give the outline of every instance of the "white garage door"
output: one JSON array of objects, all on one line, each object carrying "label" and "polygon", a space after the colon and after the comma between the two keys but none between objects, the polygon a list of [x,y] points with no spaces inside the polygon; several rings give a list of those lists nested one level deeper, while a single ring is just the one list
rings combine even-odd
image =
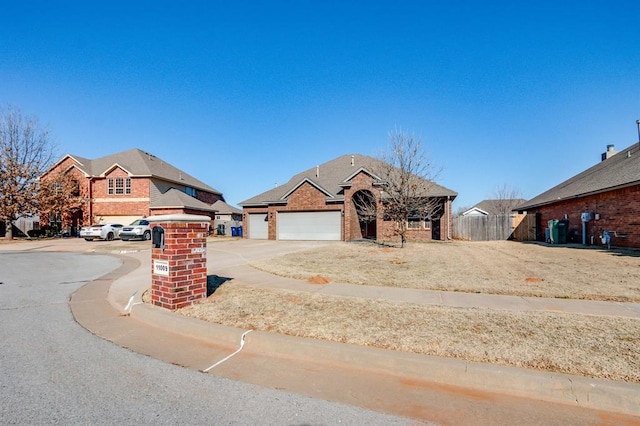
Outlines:
[{"label": "white garage door", "polygon": [[268,221],[266,213],[262,213],[258,214],[249,214],[249,239],[268,239]]},{"label": "white garage door", "polygon": [[341,240],[341,211],[330,211],[328,212],[283,212],[278,214],[278,240]]}]

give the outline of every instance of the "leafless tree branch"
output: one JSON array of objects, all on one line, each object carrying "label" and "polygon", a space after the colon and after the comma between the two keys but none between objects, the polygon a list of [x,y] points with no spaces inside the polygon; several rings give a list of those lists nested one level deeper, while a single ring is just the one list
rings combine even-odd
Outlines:
[{"label": "leafless tree branch", "polygon": [[54,157],[54,146],[50,139],[49,132],[39,126],[37,119],[24,115],[17,109],[9,107],[5,110],[0,109],[0,219],[6,223],[6,238],[12,238],[12,227],[11,222],[21,215],[35,212],[37,201],[38,177],[47,170]]},{"label": "leafless tree branch", "polygon": [[442,213],[442,201],[434,196],[435,181],[441,170],[423,153],[421,140],[400,130],[389,133],[390,148],[378,155],[378,160],[371,167],[373,173],[380,179],[383,215],[395,223],[397,233],[401,239],[402,247],[405,243],[409,218],[418,217],[429,219]]},{"label": "leafless tree branch", "polygon": [[503,184],[496,187],[493,194],[494,205],[499,215],[509,215],[512,211],[520,202],[521,195],[520,191],[507,184]]}]

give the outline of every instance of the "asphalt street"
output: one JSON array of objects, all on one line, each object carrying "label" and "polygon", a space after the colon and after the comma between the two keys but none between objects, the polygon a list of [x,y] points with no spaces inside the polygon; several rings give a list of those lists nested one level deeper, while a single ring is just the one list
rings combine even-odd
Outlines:
[{"label": "asphalt street", "polygon": [[68,304],[71,295],[85,284],[120,266],[120,259],[108,255],[53,252],[16,252],[0,251],[0,339],[2,346],[0,353],[0,424],[279,424],[295,425],[312,424],[416,424],[416,421],[382,414],[351,406],[298,395],[202,373],[173,365],[127,350],[92,334],[75,322]]}]

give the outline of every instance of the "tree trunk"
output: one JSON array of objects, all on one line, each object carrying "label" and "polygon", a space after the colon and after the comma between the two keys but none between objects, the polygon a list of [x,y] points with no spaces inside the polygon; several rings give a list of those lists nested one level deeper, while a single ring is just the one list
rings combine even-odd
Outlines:
[{"label": "tree trunk", "polygon": [[13,238],[12,227],[12,221],[10,220],[6,220],[5,223],[5,239],[11,240]]}]

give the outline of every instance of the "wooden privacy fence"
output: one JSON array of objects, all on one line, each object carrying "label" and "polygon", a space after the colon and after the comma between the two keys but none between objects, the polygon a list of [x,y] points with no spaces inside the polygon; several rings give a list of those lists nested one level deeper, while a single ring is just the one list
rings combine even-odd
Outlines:
[{"label": "wooden privacy fence", "polygon": [[513,239],[521,241],[531,240],[535,239],[535,233],[530,220],[533,219],[524,215],[499,215],[477,216],[461,216],[453,218],[453,232],[454,238],[475,241],[488,241]]}]

